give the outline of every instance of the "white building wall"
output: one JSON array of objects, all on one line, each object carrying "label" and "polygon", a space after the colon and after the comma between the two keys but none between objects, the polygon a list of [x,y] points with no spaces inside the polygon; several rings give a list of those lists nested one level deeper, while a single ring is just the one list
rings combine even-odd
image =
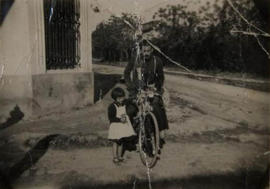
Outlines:
[{"label": "white building wall", "polygon": [[29,35],[29,31],[28,8],[28,0],[16,0],[13,4],[8,13],[0,29],[0,33],[1,49],[0,54],[1,60],[1,64],[4,65],[4,75],[26,75],[31,73],[31,68],[29,59],[31,55]]},{"label": "white building wall", "polygon": [[80,42],[81,62],[81,67],[71,70],[46,70],[45,53],[44,21],[43,4],[43,0],[15,0],[0,28],[0,72],[3,65],[4,67],[4,73],[0,83],[0,124],[3,119],[8,117],[11,111],[17,104],[27,117],[36,116],[41,116],[45,114],[59,111],[63,111],[80,107],[93,103],[94,99],[94,78],[92,70],[92,61],[91,36],[92,28],[90,27],[91,17],[90,0],[81,0],[81,7],[80,20],[81,24],[80,29],[81,38]]}]

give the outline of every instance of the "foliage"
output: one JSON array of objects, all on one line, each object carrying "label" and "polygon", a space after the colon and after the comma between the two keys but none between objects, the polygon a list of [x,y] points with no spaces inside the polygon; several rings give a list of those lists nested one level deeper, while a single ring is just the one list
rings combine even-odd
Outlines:
[{"label": "foliage", "polygon": [[[253,32],[249,25],[245,23],[226,1],[219,1],[207,3],[196,11],[190,10],[186,5],[168,5],[164,8],[160,8],[153,16],[153,20],[155,24],[154,31],[155,35],[148,35],[153,37],[150,40],[160,48],[167,55],[190,69],[201,70],[241,72],[246,72],[264,75],[268,75],[270,71],[266,54],[262,50],[255,38],[252,36],[231,32],[232,30],[247,31]],[[97,29],[93,34],[93,40],[94,54],[104,58],[106,60],[112,61],[127,60],[130,56],[130,50],[133,45],[132,30],[123,22],[123,18],[135,25],[137,17],[130,14],[123,14],[121,18],[113,16],[106,22],[100,24]],[[258,9],[251,0],[233,0],[235,6],[248,21],[260,28],[266,30],[267,26],[267,22],[261,15]],[[267,43],[266,39],[261,38],[263,46],[267,47]],[[168,61],[166,65],[171,65]]]},{"label": "foliage", "polygon": [[104,22],[103,22],[97,26],[96,30],[94,31],[92,35],[93,41],[93,53],[95,56],[104,58],[105,60],[112,61],[120,61],[127,60],[130,56],[130,54],[131,48],[133,44],[133,40],[132,36],[133,34],[132,29],[127,26],[128,25],[123,22],[124,19],[128,21],[133,24],[135,24],[135,22],[136,16],[129,14],[124,13],[120,16],[122,17],[111,16],[108,21]]},{"label": "foliage", "polygon": [[[153,17],[154,19],[159,20],[160,24],[157,30],[160,34],[154,41],[159,45],[164,52],[189,68],[194,69],[214,70],[218,71],[245,72],[250,72],[265,75],[269,73],[267,57],[262,50],[255,39],[251,36],[245,36],[241,34],[235,34],[230,32],[231,30],[236,29],[245,31],[249,30],[248,25],[242,21],[239,17],[228,4],[225,0],[223,4],[214,3],[212,4],[208,3],[196,12],[187,10],[187,7],[180,5],[167,6],[166,8],[161,8]],[[266,28],[266,23],[262,18],[252,1],[246,0],[236,0],[234,2],[238,10],[253,24],[261,28]]]}]

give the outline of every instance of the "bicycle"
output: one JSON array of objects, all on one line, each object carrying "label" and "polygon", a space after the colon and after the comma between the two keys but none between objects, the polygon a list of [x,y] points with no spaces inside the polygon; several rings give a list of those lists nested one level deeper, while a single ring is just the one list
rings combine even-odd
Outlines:
[{"label": "bicycle", "polygon": [[160,148],[160,136],[158,124],[156,117],[153,112],[153,108],[151,104],[151,100],[153,100],[154,96],[159,95],[154,91],[150,89],[152,88],[148,88],[144,89],[139,89],[139,90],[136,97],[136,103],[138,110],[137,116],[134,119],[136,123],[137,120],[137,129],[139,149],[140,154],[140,158],[142,162],[145,166],[149,168],[153,168],[156,164],[159,158]]},{"label": "bicycle", "polygon": [[[135,102],[138,109],[137,115],[134,119],[135,123],[134,127],[136,128],[136,121],[138,125],[136,130],[138,135],[138,142],[139,146],[140,158],[143,164],[148,168],[153,168],[156,164],[159,158],[160,150],[160,136],[158,124],[157,119],[153,112],[153,108],[151,104],[151,100],[154,100],[154,96],[161,96],[156,91],[153,85],[149,85],[145,82],[142,70],[138,72],[138,78],[139,82],[137,86],[138,90],[136,94]],[[134,73],[138,65],[139,67],[146,63],[145,62],[145,56],[143,51],[141,55],[141,49],[140,45],[143,40],[142,36],[142,32],[139,23],[139,27],[135,33],[135,51],[136,55],[135,62],[133,69]]]}]

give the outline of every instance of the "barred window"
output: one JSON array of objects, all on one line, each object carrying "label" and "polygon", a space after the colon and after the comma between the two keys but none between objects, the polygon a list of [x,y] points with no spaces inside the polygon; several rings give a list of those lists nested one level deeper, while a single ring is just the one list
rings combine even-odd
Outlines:
[{"label": "barred window", "polygon": [[44,0],[44,8],[45,30],[45,40],[46,62],[46,70],[67,69],[73,69],[80,66],[80,54],[79,50],[80,38],[80,33],[79,29],[80,25],[80,7],[79,0]]}]

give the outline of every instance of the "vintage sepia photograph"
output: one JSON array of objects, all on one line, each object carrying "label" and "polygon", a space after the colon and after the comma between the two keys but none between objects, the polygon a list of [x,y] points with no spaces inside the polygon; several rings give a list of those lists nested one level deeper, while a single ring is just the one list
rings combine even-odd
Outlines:
[{"label": "vintage sepia photograph", "polygon": [[0,189],[269,189],[270,176],[270,0],[0,0]]}]

